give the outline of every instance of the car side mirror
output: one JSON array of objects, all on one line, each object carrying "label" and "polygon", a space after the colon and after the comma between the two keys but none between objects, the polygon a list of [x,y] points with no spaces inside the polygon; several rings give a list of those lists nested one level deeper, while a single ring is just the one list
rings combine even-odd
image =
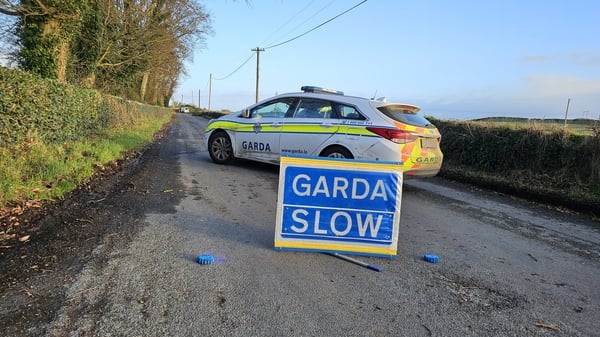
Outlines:
[{"label": "car side mirror", "polygon": [[242,117],[246,118],[250,118],[251,113],[249,109],[244,109],[242,113]]}]

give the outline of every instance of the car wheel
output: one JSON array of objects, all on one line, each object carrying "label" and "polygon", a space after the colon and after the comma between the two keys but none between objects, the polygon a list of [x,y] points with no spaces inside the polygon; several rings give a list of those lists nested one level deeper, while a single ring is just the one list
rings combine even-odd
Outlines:
[{"label": "car wheel", "polygon": [[221,164],[225,164],[230,163],[234,160],[233,149],[230,137],[226,132],[222,131],[217,131],[210,136],[208,144],[208,151],[211,158],[215,163]]},{"label": "car wheel", "polygon": [[321,154],[322,157],[336,158],[347,159],[352,159],[354,158],[352,154],[346,148],[339,146],[332,146],[323,151]]}]

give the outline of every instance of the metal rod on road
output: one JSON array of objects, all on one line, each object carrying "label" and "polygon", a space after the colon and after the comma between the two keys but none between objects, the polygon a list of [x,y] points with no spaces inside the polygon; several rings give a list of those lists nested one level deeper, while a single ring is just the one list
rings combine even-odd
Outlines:
[{"label": "metal rod on road", "polygon": [[369,264],[353,258],[337,253],[328,253],[328,254],[339,258],[356,264],[378,272],[380,272],[384,269],[382,267],[375,265]]}]

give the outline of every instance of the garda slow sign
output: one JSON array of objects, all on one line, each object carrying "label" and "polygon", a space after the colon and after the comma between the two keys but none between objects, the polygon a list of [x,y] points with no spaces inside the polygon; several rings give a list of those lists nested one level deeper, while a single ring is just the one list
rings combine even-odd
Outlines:
[{"label": "garda slow sign", "polygon": [[346,253],[392,257],[396,255],[401,204],[402,178],[402,171],[397,163],[366,161],[290,157],[281,157],[275,241],[275,249]]}]

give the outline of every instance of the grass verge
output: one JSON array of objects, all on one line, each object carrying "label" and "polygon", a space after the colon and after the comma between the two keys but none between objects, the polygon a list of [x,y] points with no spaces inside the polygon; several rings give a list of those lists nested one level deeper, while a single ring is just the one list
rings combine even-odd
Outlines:
[{"label": "grass verge", "polygon": [[79,184],[92,177],[94,173],[111,163],[123,158],[129,152],[141,149],[153,140],[154,134],[170,121],[171,114],[160,118],[151,118],[139,120],[135,126],[125,129],[107,130],[82,140],[59,143],[45,143],[34,133],[28,135],[27,140],[16,146],[5,148],[0,148],[0,172],[4,172],[0,181],[0,205],[18,204],[30,200],[50,200],[58,198],[74,189]]},{"label": "grass verge", "polygon": [[554,177],[547,175],[534,174],[526,170],[516,171],[502,175],[474,170],[464,166],[456,166],[444,164],[438,176],[467,183],[476,186],[519,197],[564,209],[568,209],[590,214],[596,217],[600,217],[600,190],[596,187],[587,185],[581,182],[569,182],[563,181],[558,177]]}]

